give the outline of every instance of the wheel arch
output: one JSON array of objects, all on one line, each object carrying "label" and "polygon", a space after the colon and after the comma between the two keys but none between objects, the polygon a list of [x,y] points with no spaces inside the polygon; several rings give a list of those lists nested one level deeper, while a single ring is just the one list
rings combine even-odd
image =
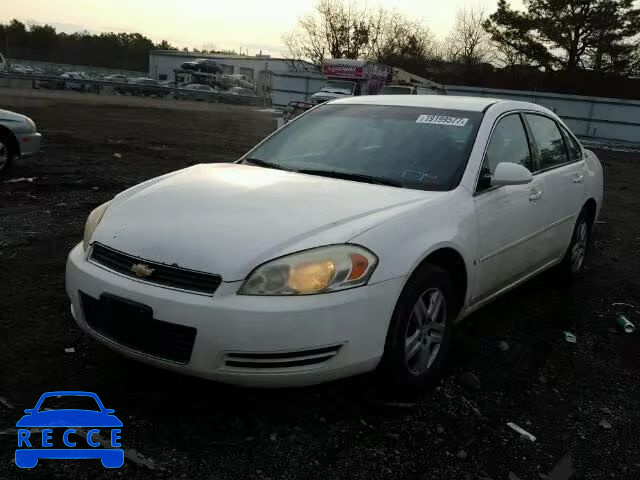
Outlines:
[{"label": "wheel arch", "polygon": [[4,137],[8,138],[10,144],[9,146],[12,150],[14,154],[20,155],[20,146],[16,136],[9,128],[5,126],[0,124],[0,137],[4,136]]},{"label": "wheel arch", "polygon": [[595,221],[598,209],[597,201],[593,198],[589,198],[584,204],[582,210],[585,211],[587,215],[592,227]]},{"label": "wheel arch", "polygon": [[455,311],[456,315],[461,311],[465,304],[467,294],[469,285],[469,277],[466,264],[462,255],[458,250],[450,246],[441,246],[431,252],[417,264],[409,276],[410,279],[427,264],[438,266],[450,274],[454,285],[456,294],[455,303]]}]

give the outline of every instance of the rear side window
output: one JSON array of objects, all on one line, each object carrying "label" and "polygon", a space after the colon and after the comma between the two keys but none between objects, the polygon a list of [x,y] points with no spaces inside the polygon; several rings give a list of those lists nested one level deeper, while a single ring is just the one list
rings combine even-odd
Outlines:
[{"label": "rear side window", "polygon": [[526,114],[525,116],[534,138],[537,150],[541,170],[552,168],[556,166],[568,163],[567,150],[561,133],[555,121],[547,117],[533,114]]},{"label": "rear side window", "polygon": [[562,128],[562,132],[564,135],[566,142],[570,161],[573,162],[582,161],[582,151],[580,146],[573,136],[564,128]]}]

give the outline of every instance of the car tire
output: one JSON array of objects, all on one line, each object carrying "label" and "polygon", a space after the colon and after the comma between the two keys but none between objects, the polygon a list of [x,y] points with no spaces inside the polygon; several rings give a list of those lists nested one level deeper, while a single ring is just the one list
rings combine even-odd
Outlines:
[{"label": "car tire", "polygon": [[571,241],[560,266],[560,270],[565,278],[570,280],[579,277],[584,269],[584,264],[588,255],[590,248],[593,224],[593,220],[589,214],[589,211],[584,207],[578,217],[572,235]]},{"label": "car tire", "polygon": [[11,166],[14,158],[18,154],[15,150],[15,139],[6,133],[0,133],[0,177],[7,173]]},{"label": "car tire", "polygon": [[454,288],[450,275],[438,266],[427,264],[414,273],[404,287],[394,310],[387,335],[383,357],[380,367],[380,371],[386,383],[405,391],[415,391],[427,386],[437,379],[449,346],[453,321],[455,317]]}]

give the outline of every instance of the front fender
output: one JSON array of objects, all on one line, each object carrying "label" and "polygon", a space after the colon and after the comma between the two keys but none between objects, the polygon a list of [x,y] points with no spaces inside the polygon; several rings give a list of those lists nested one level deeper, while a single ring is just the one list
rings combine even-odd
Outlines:
[{"label": "front fender", "polygon": [[473,259],[476,241],[475,222],[473,206],[466,191],[460,188],[449,193],[436,201],[421,205],[400,215],[391,218],[351,240],[372,250],[379,258],[379,263],[369,283],[376,283],[402,276],[408,276],[432,253],[443,248],[450,248],[459,253],[464,260],[468,278],[472,281]]}]

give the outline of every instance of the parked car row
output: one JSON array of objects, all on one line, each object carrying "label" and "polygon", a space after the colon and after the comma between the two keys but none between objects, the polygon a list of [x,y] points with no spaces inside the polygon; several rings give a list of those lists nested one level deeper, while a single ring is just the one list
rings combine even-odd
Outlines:
[{"label": "parked car row", "polygon": [[8,68],[9,72],[28,75],[33,75],[42,74],[45,72],[41,68],[18,64],[11,64]]},{"label": "parked car row", "polygon": [[149,96],[154,95],[162,98],[170,94],[171,90],[167,86],[163,85],[158,81],[147,77],[130,78],[127,82],[127,85],[118,86],[114,88],[114,92],[121,94],[129,94],[137,96]]},{"label": "parked car row", "polygon": [[185,100],[204,101],[210,101],[212,95],[219,93],[219,90],[208,85],[194,84],[188,84],[181,87],[179,91],[176,94],[176,98]]}]

